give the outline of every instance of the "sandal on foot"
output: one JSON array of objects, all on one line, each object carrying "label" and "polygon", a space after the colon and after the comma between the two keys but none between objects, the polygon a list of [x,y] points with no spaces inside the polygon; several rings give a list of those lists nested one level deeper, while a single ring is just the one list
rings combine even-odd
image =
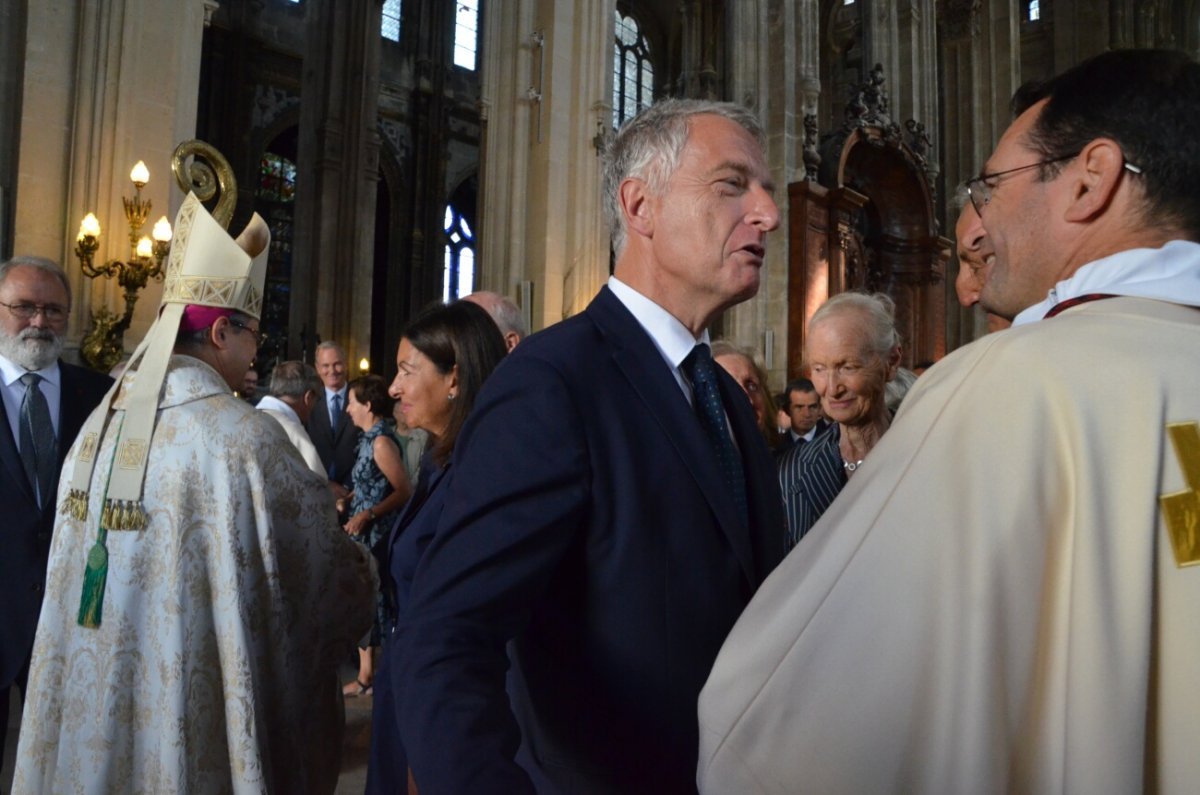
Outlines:
[{"label": "sandal on foot", "polygon": [[343,695],[346,697],[358,697],[371,694],[373,690],[372,686],[368,684],[364,684],[361,680],[357,679],[352,683],[349,683],[343,687]]}]

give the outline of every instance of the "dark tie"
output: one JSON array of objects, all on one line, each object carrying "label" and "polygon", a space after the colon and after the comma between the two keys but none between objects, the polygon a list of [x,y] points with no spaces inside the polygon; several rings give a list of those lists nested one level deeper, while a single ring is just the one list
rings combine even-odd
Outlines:
[{"label": "dark tie", "polygon": [[331,403],[331,427],[335,435],[340,430],[343,415],[341,402],[342,400],[340,393],[336,393],[332,396]]},{"label": "dark tie", "polygon": [[708,345],[698,344],[683,362],[683,369],[692,382],[694,405],[701,424],[716,455],[718,464],[744,524],[748,525],[748,512],[745,479],[740,457],[730,434],[720,394],[716,371]]},{"label": "dark tie", "polygon": [[39,504],[44,505],[51,501],[54,495],[50,494],[57,464],[57,443],[47,401],[39,386],[42,376],[27,372],[19,378],[26,388],[19,413],[21,457],[28,479],[39,495]]}]

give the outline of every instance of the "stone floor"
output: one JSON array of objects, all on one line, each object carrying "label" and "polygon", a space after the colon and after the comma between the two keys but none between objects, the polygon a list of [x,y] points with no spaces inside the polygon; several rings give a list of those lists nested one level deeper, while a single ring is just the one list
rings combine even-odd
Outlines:
[{"label": "stone floor", "polygon": [[[360,795],[364,792],[370,740],[371,709],[373,699],[369,696],[346,699],[346,730],[344,735],[342,767],[335,795]],[[9,713],[10,724],[3,754],[3,764],[0,770],[0,793],[10,793],[13,774],[20,714],[20,709],[14,694]],[[346,665],[341,673],[343,682],[352,681],[357,671],[355,667]]]}]

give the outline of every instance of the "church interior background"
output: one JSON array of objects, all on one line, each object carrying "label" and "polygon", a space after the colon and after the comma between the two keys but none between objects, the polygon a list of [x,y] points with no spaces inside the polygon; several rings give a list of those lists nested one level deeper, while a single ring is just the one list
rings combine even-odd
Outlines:
[{"label": "church interior background", "polygon": [[[237,178],[235,231],[256,211],[268,219],[273,236],[262,328],[270,335],[258,365],[264,372],[276,358],[308,358],[319,340],[334,339],[386,376],[404,322],[428,301],[488,288],[516,299],[535,329],[581,311],[610,272],[609,242],[600,207],[600,154],[615,125],[655,98],[675,95],[736,101],[756,110],[768,132],[768,160],[777,182],[784,227],[770,238],[762,288],[756,298],[728,311],[713,332],[754,350],[777,388],[798,371],[804,320],[828,293],[851,287],[882,289],[896,297],[910,364],[937,358],[987,331],[981,313],[959,308],[954,296],[953,214],[947,206],[958,185],[978,171],[1009,121],[1008,99],[1022,81],[1048,77],[1104,49],[1136,46],[1175,47],[1200,56],[1200,0],[308,0],[0,0],[0,257],[35,253],[65,263],[76,295],[68,335],[76,348],[99,310],[124,311],[123,292],[115,279],[86,277],[74,249],[82,217],[93,211],[103,227],[96,261],[130,258],[121,199],[133,193],[127,169],[143,159],[151,174],[141,193],[154,205],[149,218],[172,217],[184,197],[170,176],[171,153],[179,142],[198,137],[225,153]],[[162,285],[152,279],[143,291],[123,344],[131,351],[151,323]]]}]

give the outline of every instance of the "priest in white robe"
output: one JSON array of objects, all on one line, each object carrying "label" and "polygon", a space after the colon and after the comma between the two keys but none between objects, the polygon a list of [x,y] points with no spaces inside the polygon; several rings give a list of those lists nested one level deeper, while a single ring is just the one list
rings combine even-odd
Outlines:
[{"label": "priest in white robe", "polygon": [[699,787],[703,793],[1189,793],[1200,791],[1200,455],[1200,151],[1193,124],[1200,115],[1200,66],[1183,54],[1152,51],[1105,53],[1040,86],[1018,91],[1015,120],[970,191],[994,260],[980,303],[1016,323],[950,355],[918,380],[890,430],[812,531],[763,585],[726,641],[700,699]]},{"label": "priest in white robe", "polygon": [[339,656],[369,626],[374,610],[374,572],[367,555],[338,529],[332,497],[322,477],[310,471],[276,422],[232,394],[255,355],[268,234],[257,214],[236,244],[190,194],[178,215],[159,316],[122,379],[85,424],[65,463],[47,580],[47,591],[34,648],[14,782],[15,793],[185,792],[190,793],[332,793],[337,782],[342,714],[336,667]]}]

